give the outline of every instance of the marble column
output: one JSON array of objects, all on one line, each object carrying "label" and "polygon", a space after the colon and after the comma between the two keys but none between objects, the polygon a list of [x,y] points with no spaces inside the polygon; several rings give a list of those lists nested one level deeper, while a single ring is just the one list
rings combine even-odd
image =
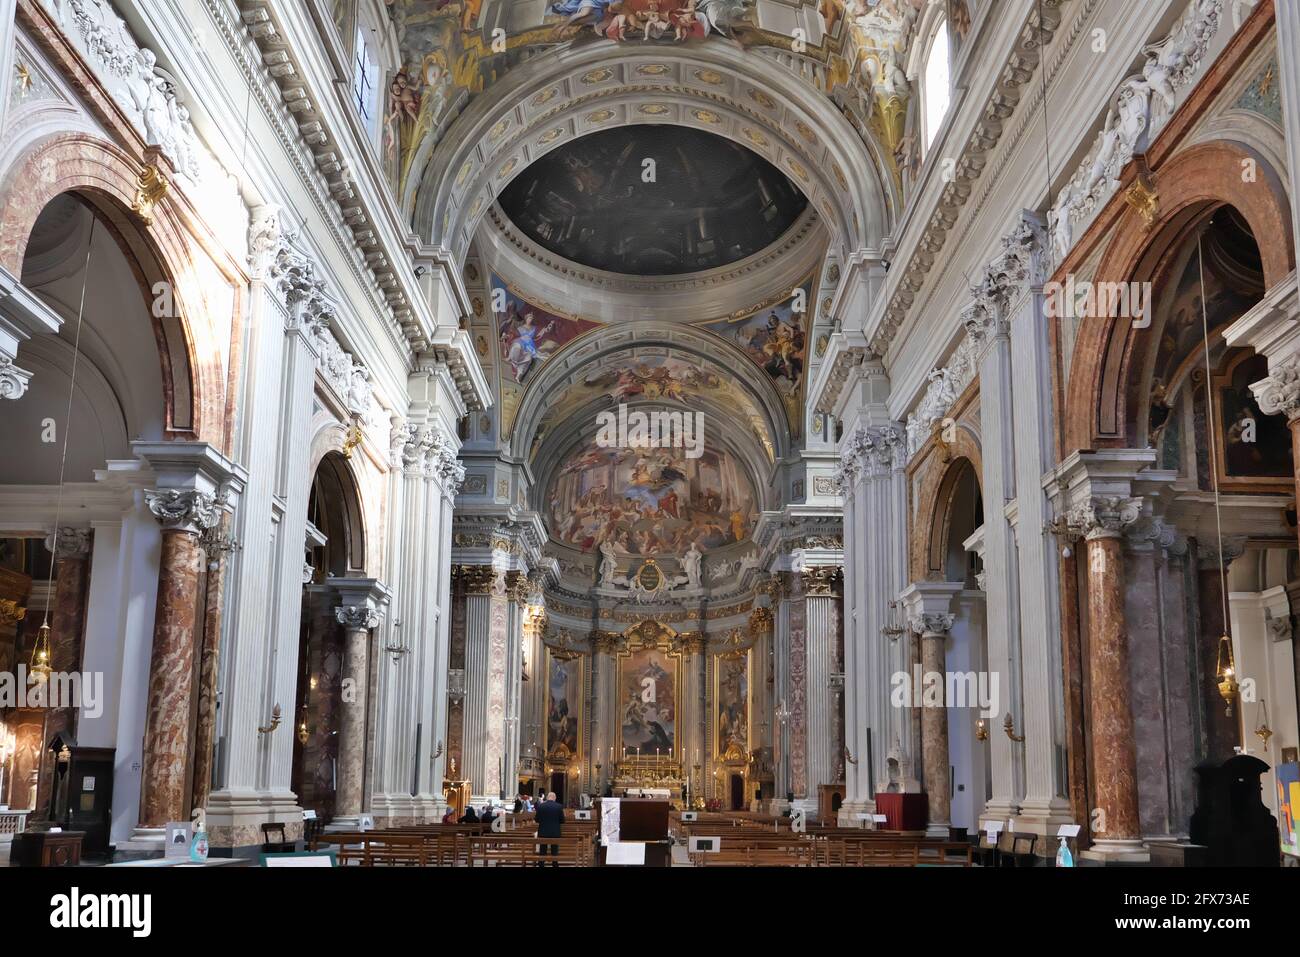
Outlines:
[{"label": "marble column", "polygon": [[1090,741],[1093,784],[1092,848],[1087,854],[1104,859],[1142,857],[1137,781],[1134,722],[1130,702],[1130,673],[1127,624],[1125,612],[1126,584],[1121,532],[1139,518],[1140,500],[1120,497],[1096,497],[1073,510],[1070,521],[1085,537],[1088,583],[1088,634]]},{"label": "marble column", "polygon": [[217,527],[217,533],[204,541],[207,568],[203,600],[202,638],[200,642],[194,752],[194,769],[192,777],[192,806],[205,808],[212,785],[217,729],[219,659],[224,615],[227,555],[231,548],[229,536],[230,515],[223,515]]},{"label": "marble column", "polygon": [[946,674],[946,647],[956,618],[951,609],[953,599],[963,591],[961,583],[921,582],[909,586],[902,594],[909,631],[919,639],[921,657],[920,668],[921,688],[915,688],[917,675],[914,670],[909,676],[913,703],[920,700],[921,745],[923,782],[929,805],[927,836],[947,837],[951,819],[951,766],[948,730],[948,703],[945,698]]},{"label": "marble column", "polygon": [[[758,760],[755,766],[755,778],[751,783],[751,795],[766,778],[766,772],[770,772],[773,752],[772,736],[774,717],[772,658],[773,618],[770,608],[763,606],[753,609],[749,619],[749,632],[752,642],[751,660],[752,664],[751,713],[750,736],[752,748],[758,752]],[[695,750],[689,750],[687,756],[693,764],[695,757]]]},{"label": "marble column", "polygon": [[337,581],[333,583],[338,590],[341,604],[334,608],[334,616],[344,630],[344,658],[341,679],[343,689],[337,753],[338,774],[333,827],[344,829],[355,827],[363,810],[363,786],[367,736],[370,645],[371,631],[380,625],[382,604],[387,592],[375,580]]},{"label": "marble column", "polygon": [[1009,297],[1011,375],[1017,400],[1013,403],[1015,488],[1017,520],[1016,535],[1021,653],[1021,687],[1023,714],[1017,713],[1014,720],[1023,724],[1024,792],[1016,822],[1017,830],[1040,834],[1040,846],[1072,817],[1064,788],[1065,728],[1057,545],[1048,527],[1050,512],[1042,481],[1055,463],[1054,424],[1055,392],[1049,339],[1052,325],[1046,319],[1042,289],[1047,269],[1045,232],[1038,215],[1025,210],[1004,242],[1006,254],[1002,261],[1012,285]]},{"label": "marble column", "polygon": [[220,726],[221,756],[217,782],[206,800],[212,846],[226,848],[255,846],[261,842],[260,823],[282,821],[290,838],[301,830],[301,808],[291,788],[294,747],[292,714],[279,731],[264,733],[276,706],[291,710],[296,696],[307,509],[318,335],[331,318],[315,263],[292,248],[280,228],[282,210],[273,203],[253,209],[248,238],[249,285],[241,355],[240,425],[231,454],[241,462],[255,463],[233,516],[232,537],[245,546],[230,556],[228,618],[222,650]]},{"label": "marble column", "polygon": [[478,803],[499,798],[506,754],[506,727],[508,687],[507,662],[508,656],[510,605],[506,571],[482,564],[467,576],[466,646],[465,755],[464,775],[471,781],[472,797]]},{"label": "marble column", "polygon": [[1203,758],[1211,762],[1222,763],[1235,754],[1234,748],[1242,745],[1239,701],[1234,701],[1230,707],[1219,694],[1217,674],[1219,649],[1222,636],[1228,633],[1225,617],[1226,598],[1222,568],[1226,570],[1236,558],[1244,553],[1246,540],[1242,535],[1224,539],[1222,550],[1214,539],[1197,542],[1198,569],[1197,582],[1199,621],[1196,648],[1204,739]]},{"label": "marble column", "polygon": [[836,667],[840,625],[840,598],[837,592],[841,579],[841,569],[833,565],[822,565],[801,571],[800,592],[803,602],[806,627],[805,699],[806,703],[806,798],[817,802],[820,785],[837,783],[834,773],[838,765],[835,749],[834,678],[838,673]]},{"label": "marble column", "polygon": [[[600,794],[604,795],[606,786],[614,780],[621,753],[618,708],[616,656],[620,637],[617,632],[597,632],[592,639],[592,657],[594,698],[593,719],[595,731],[593,739],[601,769]],[[545,749],[544,733],[538,749]]]},{"label": "marble column", "polygon": [[706,651],[706,640],[697,632],[681,634],[680,638],[681,696],[683,711],[678,723],[678,739],[675,743],[675,749],[687,758],[682,762],[688,769],[696,754],[703,751],[706,746],[705,727],[715,719],[706,707],[708,696],[704,682],[704,659]]},{"label": "marble column", "polygon": [[887,637],[883,629],[892,624],[890,609],[907,582],[908,490],[906,446],[901,431],[889,422],[886,404],[890,387],[882,366],[875,360],[863,364],[859,423],[848,430],[841,446],[842,489],[845,496],[844,544],[844,691],[847,794],[841,817],[855,822],[853,815],[874,811],[874,795],[888,779],[887,764],[889,749],[896,747],[903,753],[914,754],[916,742],[908,709],[895,709],[890,703],[888,676],[896,672],[911,673],[909,641]]},{"label": "marble column", "polygon": [[[998,673],[1002,699],[999,709],[1021,717],[1020,696],[1019,572],[1016,545],[1006,515],[1006,503],[1016,498],[1015,447],[1010,331],[1005,290],[984,287],[963,314],[964,325],[979,350],[980,419],[983,473],[982,477],[984,562],[989,670]],[[993,795],[986,808],[986,815],[1004,820],[1018,813],[1023,790],[1023,752],[1006,734],[990,736]]]},{"label": "marble column", "polygon": [[217,521],[218,512],[213,495],[193,490],[162,489],[145,493],[149,508],[162,525],[159,584],[150,667],[142,776],[141,829],[162,829],[167,822],[188,819],[186,775],[190,751],[189,729],[197,622],[199,581],[203,571],[203,550],[198,536]]},{"label": "marble column", "polygon": [[[89,529],[62,527],[55,542],[53,535],[45,540],[47,550],[55,548],[55,578],[49,618],[51,627],[49,664],[55,673],[66,674],[79,671],[81,665],[91,533]],[[76,708],[61,707],[48,710],[42,735],[47,742],[57,733],[66,732],[76,737],[78,712]],[[36,807],[43,810],[49,807],[53,789],[54,771],[53,762],[47,761],[39,785]],[[34,628],[40,621],[29,616],[29,628]]]},{"label": "marble column", "polygon": [[424,540],[426,544],[425,562],[415,587],[424,593],[422,637],[424,667],[419,692],[419,748],[416,757],[417,774],[415,804],[416,820],[427,822],[439,820],[446,806],[442,788],[446,763],[447,718],[451,625],[452,519],[455,499],[464,480],[465,470],[458,458],[458,444],[451,431],[442,430],[428,480]]}]

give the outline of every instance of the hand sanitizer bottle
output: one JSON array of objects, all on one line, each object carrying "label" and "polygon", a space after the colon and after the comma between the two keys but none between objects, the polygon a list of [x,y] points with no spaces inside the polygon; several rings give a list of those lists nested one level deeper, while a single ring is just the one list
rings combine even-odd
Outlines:
[{"label": "hand sanitizer bottle", "polygon": [[1060,836],[1058,850],[1056,856],[1056,867],[1074,867],[1074,863],[1072,855],[1067,844],[1066,838]]}]

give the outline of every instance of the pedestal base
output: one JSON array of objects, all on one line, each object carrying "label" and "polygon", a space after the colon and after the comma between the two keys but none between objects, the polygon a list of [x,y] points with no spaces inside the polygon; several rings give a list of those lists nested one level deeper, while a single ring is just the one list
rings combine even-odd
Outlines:
[{"label": "pedestal base", "polygon": [[1068,802],[1063,799],[1053,799],[1045,804],[1032,804],[1026,801],[1014,818],[1014,831],[1018,833],[1030,833],[1039,835],[1039,840],[1035,842],[1036,854],[1040,857],[1054,857],[1056,847],[1056,835],[1060,826],[1074,823]]},{"label": "pedestal base", "polygon": [[303,811],[292,791],[279,792],[222,790],[210,795],[206,811],[210,847],[215,856],[227,856],[236,849],[259,849],[265,839],[260,825],[267,823],[283,823],[285,827],[285,842],[293,843],[303,838]]},{"label": "pedestal base", "polygon": [[130,839],[115,845],[115,852],[131,855],[149,855],[155,853],[162,854],[165,850],[165,828],[157,828],[135,827]]},{"label": "pedestal base", "polygon": [[1140,840],[1098,840],[1089,849],[1082,851],[1079,855],[1081,859],[1106,864],[1142,864],[1150,862],[1150,853]]},{"label": "pedestal base", "polygon": [[[877,812],[875,802],[870,800],[857,800],[847,802],[840,807],[837,818],[837,824],[841,827],[849,827],[854,828],[865,826],[859,815],[864,814],[872,815]],[[870,826],[871,822],[867,821],[865,825]]]}]

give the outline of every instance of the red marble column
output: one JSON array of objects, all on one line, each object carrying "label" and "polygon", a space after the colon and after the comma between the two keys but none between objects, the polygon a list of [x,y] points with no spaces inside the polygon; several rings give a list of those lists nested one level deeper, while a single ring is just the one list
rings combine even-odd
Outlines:
[{"label": "red marble column", "polygon": [[1095,808],[1103,813],[1094,819],[1093,838],[1099,849],[1138,843],[1140,836],[1134,727],[1129,698],[1128,637],[1124,611],[1125,581],[1119,522],[1095,526],[1087,535],[1089,632],[1088,639],[1090,728]]},{"label": "red marble column", "polygon": [[[195,731],[192,795],[192,807],[206,807],[211,784],[216,733],[217,684],[220,642],[224,601],[227,545],[219,545],[204,555],[207,564],[202,605],[202,636],[197,691],[199,703]],[[229,523],[228,518],[222,522],[223,533],[228,531]]]},{"label": "red marble column", "polygon": [[190,722],[200,579],[203,572],[204,552],[199,540],[200,531],[211,526],[217,516],[212,496],[192,490],[170,489],[145,493],[151,512],[162,521],[159,581],[150,669],[143,759],[140,827],[161,829],[168,821],[187,820],[186,778],[190,747]]}]

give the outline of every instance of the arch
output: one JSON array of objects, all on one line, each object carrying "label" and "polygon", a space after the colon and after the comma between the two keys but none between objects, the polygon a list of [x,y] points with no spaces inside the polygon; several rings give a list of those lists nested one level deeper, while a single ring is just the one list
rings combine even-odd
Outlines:
[{"label": "arch", "polygon": [[[1212,210],[1229,204],[1241,214],[1256,237],[1276,237],[1276,241],[1260,243],[1265,286],[1271,288],[1295,268],[1289,203],[1284,186],[1272,167],[1256,151],[1232,141],[1203,143],[1173,157],[1155,172],[1159,201],[1158,218],[1148,230],[1138,210],[1129,207],[1118,219],[1094,280],[1098,282],[1155,282],[1169,267],[1172,256]],[[1135,360],[1141,353],[1142,331],[1124,318],[1090,317],[1080,321],[1067,383],[1061,459],[1078,449],[1127,447],[1137,440],[1132,428],[1133,385],[1138,377]],[[1242,190],[1239,172],[1247,159],[1256,163],[1258,182]],[[1122,195],[1112,201],[1123,203]]]},{"label": "arch", "polygon": [[704,50],[689,48],[625,50],[598,44],[575,50],[557,48],[516,67],[491,88],[493,93],[476,98],[435,146],[428,137],[416,149],[402,199],[418,235],[462,259],[480,221],[511,177],[545,153],[588,132],[637,123],[668,123],[695,127],[739,142],[790,175],[828,222],[843,254],[875,246],[888,231],[891,218],[882,156],[862,139],[828,99],[792,74],[763,72],[758,65],[771,62],[719,43]]},{"label": "arch", "polygon": [[919,483],[914,481],[916,489],[915,506],[912,512],[912,533],[909,537],[911,574],[913,580],[946,580],[945,560],[953,499],[964,468],[970,467],[982,494],[982,455],[978,441],[968,422],[958,421],[955,438],[945,447],[930,439],[920,452],[916,469],[921,472]]},{"label": "arch", "polygon": [[335,577],[365,577],[368,564],[366,548],[366,524],[359,486],[350,461],[342,451],[331,449],[326,451],[313,463],[311,503],[313,509],[307,517],[325,537],[326,571]]},{"label": "arch", "polygon": [[517,457],[526,456],[547,409],[563,379],[616,353],[647,347],[656,347],[683,353],[736,379],[764,416],[773,444],[773,455],[778,462],[788,454],[792,429],[787,421],[784,406],[774,387],[752,361],[732,344],[707,330],[687,325],[672,325],[644,320],[619,324],[616,330],[604,325],[582,334],[544,362],[525,390],[515,417],[509,451]]},{"label": "arch", "polygon": [[[0,181],[0,266],[20,276],[28,239],[42,210],[58,195],[72,192],[91,206],[138,268],[145,303],[151,302],[156,283],[167,283],[173,294],[173,314],[157,320],[160,358],[167,384],[166,430],[171,436],[204,440],[225,451],[228,447],[225,359],[231,344],[220,332],[224,320],[209,311],[192,263],[206,253],[190,239],[190,230],[165,194],[152,206],[150,223],[137,212],[143,169],[124,150],[84,132],[49,135],[33,142]],[[239,305],[231,318],[237,335]]]},{"label": "arch", "polygon": [[[929,513],[927,577],[936,580],[960,580],[953,577],[950,559],[954,546],[954,533],[960,536],[959,545],[981,526],[973,513],[970,529],[961,528],[966,534],[960,535],[958,521],[958,512],[967,507],[980,508],[981,479],[970,459],[960,457],[950,462],[937,486],[933,510]],[[974,502],[969,500],[972,490],[975,496]]]}]

